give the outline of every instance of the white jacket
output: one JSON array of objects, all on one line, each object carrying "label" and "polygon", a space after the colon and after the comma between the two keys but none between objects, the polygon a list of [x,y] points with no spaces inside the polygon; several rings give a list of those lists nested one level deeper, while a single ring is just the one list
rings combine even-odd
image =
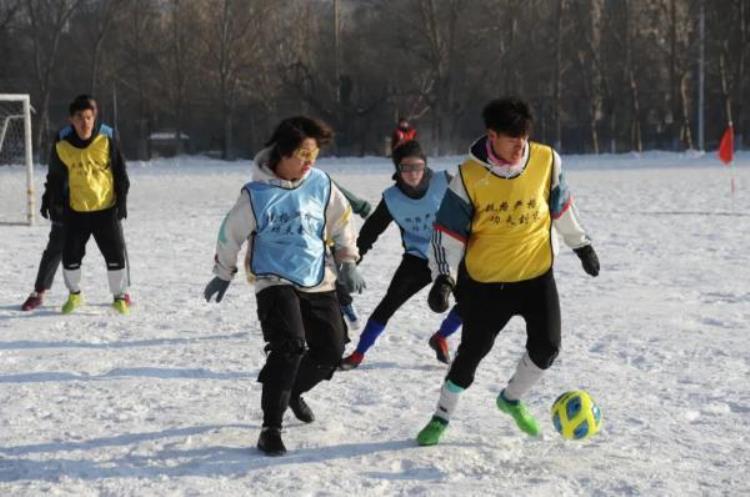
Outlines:
[{"label": "white jacket", "polygon": [[[331,181],[331,194],[326,210],[325,236],[327,245],[332,246],[335,257],[327,250],[324,277],[320,284],[311,288],[302,288],[283,278],[276,276],[264,276],[255,278],[249,273],[249,279],[254,280],[256,293],[272,285],[292,285],[305,292],[334,291],[337,274],[336,265],[345,262],[355,262],[359,256],[352,220],[352,212],[350,204],[341,191]],[[252,253],[252,237],[256,228],[256,220],[251,206],[249,193],[244,188],[238,199],[223,221],[216,247],[215,263],[213,271],[219,278],[230,281],[237,272],[237,258],[244,242],[248,242],[248,254]],[[264,149],[256,155],[253,166],[252,181],[264,182],[285,188],[293,189],[306,180],[309,173],[296,181],[290,181],[279,178],[267,165],[270,149]]]}]

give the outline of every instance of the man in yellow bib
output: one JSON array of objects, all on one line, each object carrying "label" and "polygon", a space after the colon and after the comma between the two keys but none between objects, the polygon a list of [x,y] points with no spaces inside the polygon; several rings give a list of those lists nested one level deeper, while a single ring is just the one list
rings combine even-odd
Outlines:
[{"label": "man in yellow bib", "polygon": [[487,134],[471,145],[469,157],[459,167],[459,173],[452,181],[437,214],[433,235],[430,262],[434,283],[428,298],[431,309],[436,312],[447,311],[449,293],[454,292],[464,322],[461,343],[443,385],[435,414],[416,439],[423,446],[437,444],[454,412],[460,393],[472,384],[477,367],[493,346],[495,338],[513,316],[521,316],[526,322],[526,350],[508,384],[497,397],[496,404],[500,411],[511,415],[520,429],[533,437],[541,433],[537,421],[520,400],[553,363],[559,351],[561,332],[559,300],[552,269],[556,240],[551,231],[553,226],[582,261],[583,269],[592,276],[598,276],[599,262],[588,236],[579,222],[561,170],[561,158],[551,147],[529,141],[533,121],[528,104],[517,98],[509,97],[491,101],[482,112]]},{"label": "man in yellow bib", "polygon": [[123,315],[129,312],[127,293],[128,277],[125,268],[125,245],[120,223],[127,215],[126,204],[129,182],[124,160],[114,138],[112,129],[105,125],[96,125],[96,102],[90,97],[83,95],[75,98],[69,107],[69,118],[71,126],[65,136],[60,136],[52,150],[47,179],[47,192],[51,205],[61,206],[63,210],[64,244],[62,257],[64,281],[70,293],[68,299],[61,309],[67,315],[83,304],[83,297],[80,287],[82,261],[89,238],[93,236],[107,264],[109,285],[114,298],[113,307]]}]

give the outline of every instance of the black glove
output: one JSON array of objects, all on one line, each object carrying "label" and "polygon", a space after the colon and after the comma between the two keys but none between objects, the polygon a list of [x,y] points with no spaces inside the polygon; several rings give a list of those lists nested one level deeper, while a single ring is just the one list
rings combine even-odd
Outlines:
[{"label": "black glove", "polygon": [[42,197],[42,201],[40,209],[40,213],[45,219],[49,219],[53,222],[60,222],[63,220],[64,212],[64,206],[50,202],[50,197],[46,192]]},{"label": "black glove", "polygon": [[127,217],[127,210],[125,201],[117,204],[116,208],[117,212],[117,219],[119,220],[126,219]]},{"label": "black glove", "polygon": [[599,274],[600,264],[596,253],[591,245],[587,245],[573,250],[581,260],[584,271],[591,276],[595,277]]},{"label": "black glove", "polygon": [[453,290],[455,285],[451,277],[445,274],[441,274],[436,279],[428,295],[428,303],[431,310],[437,313],[442,313],[448,310],[450,304],[449,301],[449,297]]},{"label": "black glove", "polygon": [[46,219],[49,219],[50,215],[50,212],[49,197],[46,191],[42,197],[40,212],[41,216]]},{"label": "black glove", "polygon": [[339,267],[338,281],[351,293],[357,292],[361,294],[366,287],[366,284],[364,279],[357,269],[355,262],[345,262]]},{"label": "black glove", "polygon": [[206,286],[204,292],[204,296],[207,302],[210,302],[211,298],[216,294],[216,302],[220,303],[230,283],[230,282],[222,279],[217,276],[212,279]]}]

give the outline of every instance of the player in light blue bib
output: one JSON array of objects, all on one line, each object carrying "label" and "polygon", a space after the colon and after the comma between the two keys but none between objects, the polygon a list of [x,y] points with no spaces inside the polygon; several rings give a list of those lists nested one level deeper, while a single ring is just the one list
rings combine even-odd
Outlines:
[{"label": "player in light blue bib", "polygon": [[[399,308],[414,295],[432,281],[428,261],[428,254],[435,216],[451,178],[447,172],[435,172],[428,168],[425,155],[418,141],[410,141],[393,150],[392,158],[397,171],[394,175],[395,184],[384,191],[382,200],[360,230],[357,241],[360,257],[364,256],[393,220],[400,229],[404,251],[402,261],[392,279],[385,296],[370,316],[360,337],[356,350],[342,361],[341,369],[346,370],[356,368],[362,362],[367,351],[384,331],[388,321]],[[446,338],[457,330],[462,321],[455,307],[428,342],[440,362],[450,363],[450,356]]]}]

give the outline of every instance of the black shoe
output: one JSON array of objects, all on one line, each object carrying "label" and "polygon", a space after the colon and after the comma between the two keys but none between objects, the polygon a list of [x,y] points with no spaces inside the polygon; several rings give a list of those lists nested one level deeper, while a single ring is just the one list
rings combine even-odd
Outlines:
[{"label": "black shoe", "polygon": [[281,438],[281,432],[280,428],[272,427],[263,427],[260,434],[257,445],[257,448],[269,456],[278,456],[286,454],[286,449]]},{"label": "black shoe", "polygon": [[289,406],[297,419],[305,423],[312,423],[315,419],[314,413],[301,396],[297,396],[291,398],[289,402]]}]

